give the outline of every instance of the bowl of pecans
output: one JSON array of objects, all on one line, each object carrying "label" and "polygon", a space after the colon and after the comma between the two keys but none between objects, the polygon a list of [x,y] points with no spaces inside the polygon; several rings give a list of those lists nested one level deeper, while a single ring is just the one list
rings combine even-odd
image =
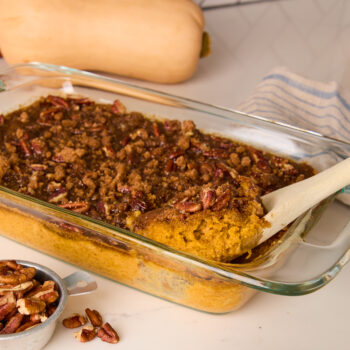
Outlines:
[{"label": "bowl of pecans", "polygon": [[97,288],[97,284],[88,273],[78,271],[63,279],[58,276],[55,272],[41,265],[27,261],[15,260],[0,260],[0,348],[3,350],[35,350],[42,349],[50,339],[55,329],[57,321],[64,309],[68,295],[77,295],[89,293]]}]

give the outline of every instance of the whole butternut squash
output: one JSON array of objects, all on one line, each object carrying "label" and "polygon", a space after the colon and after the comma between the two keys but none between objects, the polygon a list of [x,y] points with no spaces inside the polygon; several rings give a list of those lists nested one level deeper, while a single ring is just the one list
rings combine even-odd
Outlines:
[{"label": "whole butternut squash", "polygon": [[34,61],[64,65],[81,69],[103,71],[161,83],[175,83],[187,79],[195,72],[201,51],[204,20],[200,8],[190,0],[14,0],[0,0],[0,48],[4,57],[9,64]]}]

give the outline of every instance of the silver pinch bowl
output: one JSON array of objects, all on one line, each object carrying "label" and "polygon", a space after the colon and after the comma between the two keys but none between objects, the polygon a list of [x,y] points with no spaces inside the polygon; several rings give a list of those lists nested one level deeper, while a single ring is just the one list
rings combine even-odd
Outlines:
[{"label": "silver pinch bowl", "polygon": [[37,272],[35,277],[38,281],[43,282],[47,280],[53,280],[58,285],[59,301],[56,310],[46,321],[33,328],[17,333],[0,335],[0,350],[38,350],[43,348],[51,338],[56,327],[58,319],[64,310],[68,296],[73,296],[91,293],[93,291],[97,289],[97,284],[93,279],[90,274],[82,271],[78,271],[62,279],[55,272],[48,268],[39,264],[27,261],[16,260],[16,262],[26,267],[34,267]]}]

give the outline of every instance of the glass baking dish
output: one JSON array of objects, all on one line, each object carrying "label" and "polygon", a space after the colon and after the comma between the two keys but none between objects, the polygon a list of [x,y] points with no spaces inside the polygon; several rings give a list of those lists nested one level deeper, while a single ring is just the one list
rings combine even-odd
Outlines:
[{"label": "glass baking dish", "polygon": [[[350,224],[344,225],[339,232],[332,233],[333,242],[318,236],[317,222],[334,197],[330,197],[301,216],[278,238],[253,252],[252,257],[228,263],[208,261],[183,253],[134,233],[4,188],[0,186],[0,232],[4,236],[122,283],[177,303],[211,313],[223,313],[238,309],[258,290],[283,295],[302,295],[315,291],[333,279],[350,258]],[[102,103],[110,103],[119,98],[129,110],[139,111],[150,116],[182,120],[192,119],[201,130],[222,135],[298,161],[306,161],[318,170],[323,170],[350,155],[350,144],[325,137],[319,134],[269,121],[265,119],[136,86],[116,79],[64,67],[38,63],[33,63],[14,66],[0,73],[0,113],[6,113],[33,102],[38,98],[49,94],[64,95],[70,94],[86,96]],[[311,242],[306,237],[314,237]]]}]

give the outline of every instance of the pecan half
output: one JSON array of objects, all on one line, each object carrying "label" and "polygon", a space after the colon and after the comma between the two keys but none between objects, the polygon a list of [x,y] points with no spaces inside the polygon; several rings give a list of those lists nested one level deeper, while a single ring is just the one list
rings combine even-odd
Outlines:
[{"label": "pecan half", "polygon": [[0,283],[7,284],[19,284],[30,280],[34,277],[36,273],[36,269],[32,267],[23,268],[22,266],[22,268],[15,270],[10,269],[6,270],[7,269],[1,269],[0,272]]},{"label": "pecan half", "polygon": [[103,322],[102,317],[98,311],[96,310],[92,310],[88,308],[85,309],[85,310],[87,317],[92,325],[95,327],[99,327],[102,326]]},{"label": "pecan half", "polygon": [[84,316],[77,314],[73,314],[71,317],[67,318],[62,321],[64,327],[72,329],[73,328],[77,328],[82,326],[86,324],[86,319]]},{"label": "pecan half", "polygon": [[10,291],[15,292],[20,292],[25,293],[35,286],[33,281],[28,281],[26,282],[15,285],[11,284],[4,284],[0,286],[0,295],[1,295],[6,292]]},{"label": "pecan half", "polygon": [[47,306],[47,310],[46,312],[48,317],[52,315],[56,310],[57,308],[57,306],[51,304]]},{"label": "pecan half", "polygon": [[28,321],[24,323],[18,328],[17,327],[16,333],[18,333],[22,331],[29,330],[27,329],[31,328],[36,325],[41,321],[39,320],[35,322],[34,322],[30,320],[31,321]]},{"label": "pecan half", "polygon": [[16,309],[16,302],[9,302],[5,304],[0,306],[0,321],[1,321],[7,317],[5,316],[7,316]]},{"label": "pecan half", "polygon": [[27,298],[38,299],[43,301],[47,304],[49,304],[53,303],[58,299],[59,295],[55,288],[56,285],[54,281],[45,281],[43,285],[40,285],[37,287],[32,291],[26,295]]},{"label": "pecan half", "polygon": [[101,340],[112,344],[118,343],[120,339],[119,336],[115,330],[111,327],[109,323],[106,323],[98,330],[97,335]]},{"label": "pecan half", "polygon": [[17,300],[17,306],[19,313],[20,313],[24,315],[29,315],[36,314],[41,312],[45,309],[46,305],[44,301],[39,300],[31,298],[22,298]]},{"label": "pecan half", "polygon": [[0,306],[6,305],[7,304],[16,303],[16,300],[13,292],[9,291],[6,292],[5,291],[2,297],[0,297]]},{"label": "pecan half", "polygon": [[75,332],[74,335],[77,340],[81,342],[88,342],[92,340],[96,337],[96,329],[92,326],[87,326],[83,328],[78,332]]},{"label": "pecan half", "polygon": [[4,328],[0,331],[0,334],[8,334],[15,333],[16,331],[20,326],[23,319],[24,315],[18,313],[12,317],[11,318],[6,324]]}]

